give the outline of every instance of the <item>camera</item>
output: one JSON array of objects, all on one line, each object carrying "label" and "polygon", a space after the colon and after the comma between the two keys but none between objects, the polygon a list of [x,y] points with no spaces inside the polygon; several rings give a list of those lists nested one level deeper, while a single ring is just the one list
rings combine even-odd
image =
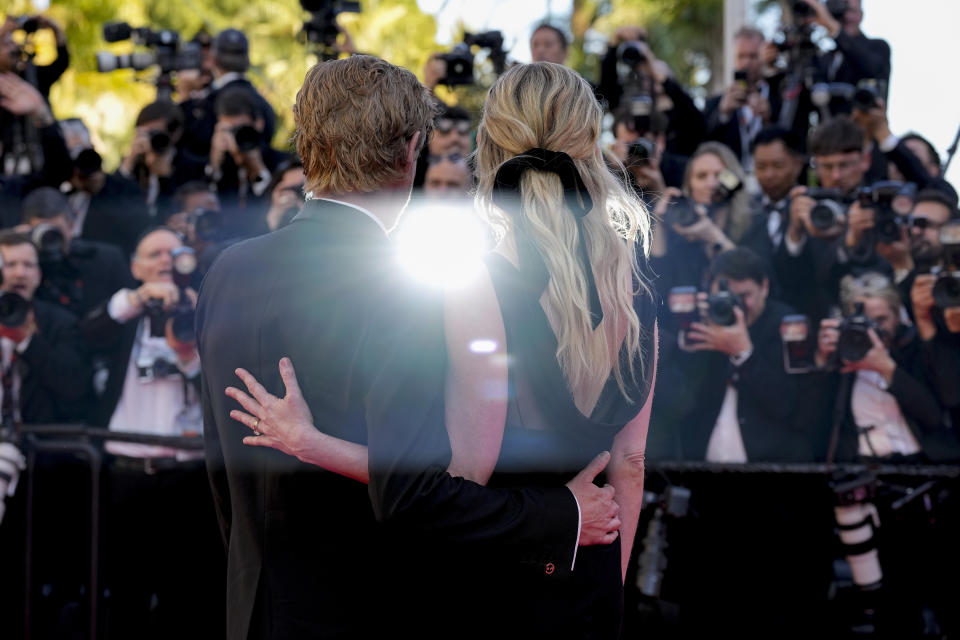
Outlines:
[{"label": "camera", "polygon": [[933,295],[936,306],[941,309],[952,307],[960,307],[960,223],[955,222],[944,225],[940,231],[940,241],[942,248],[942,267],[937,267],[931,271],[938,276],[933,289]]},{"label": "camera", "polygon": [[67,253],[66,240],[60,229],[50,224],[43,223],[36,226],[31,233],[31,239],[36,247],[41,265],[62,262]]},{"label": "camera", "polygon": [[454,46],[450,52],[439,56],[446,64],[447,69],[445,77],[439,80],[439,84],[448,86],[469,85],[474,83],[474,57],[470,46],[476,46],[482,49],[488,49],[497,74],[502,73],[505,67],[506,53],[503,49],[503,36],[501,31],[488,31],[476,34],[464,33],[463,42]]},{"label": "camera", "polygon": [[261,134],[256,128],[250,125],[241,125],[232,130],[238,149],[241,153],[246,153],[259,148],[261,140]]},{"label": "camera", "polygon": [[904,183],[895,181],[879,181],[868,187],[861,188],[857,194],[857,200],[861,207],[875,210],[874,229],[876,240],[881,243],[888,244],[902,240],[902,229],[906,220],[894,210],[894,199],[904,190]]},{"label": "camera", "polygon": [[617,50],[617,57],[618,61],[632,68],[647,61],[647,58],[641,45],[638,41],[627,41],[620,44]]},{"label": "camera", "polygon": [[744,311],[744,305],[741,297],[729,291],[727,279],[721,279],[718,284],[718,293],[707,296],[707,311],[708,317],[713,324],[720,326],[733,326],[736,322],[735,308],[739,308]]},{"label": "camera", "polygon": [[845,217],[847,207],[844,203],[844,195],[840,190],[811,187],[806,190],[806,195],[815,200],[815,204],[810,213],[811,223],[813,227],[820,231],[825,231],[842,222]]},{"label": "camera", "polygon": [[879,334],[879,328],[877,324],[864,314],[864,304],[859,302],[854,305],[853,314],[842,319],[838,328],[839,334],[836,351],[836,355],[841,361],[854,362],[861,361],[874,346],[868,332],[872,329]]},{"label": "camera", "polygon": [[13,292],[4,292],[0,297],[0,325],[10,328],[17,328],[23,326],[26,321],[31,308],[31,303],[18,294]]},{"label": "camera", "polygon": [[726,202],[732,198],[734,194],[742,188],[742,183],[738,176],[732,171],[728,169],[722,169],[718,175],[718,183],[711,195],[711,201],[715,204],[721,204]]},{"label": "camera", "polygon": [[216,239],[223,225],[223,217],[221,212],[201,207],[193,210],[189,215],[190,221],[193,224],[195,237],[199,240],[203,240],[207,241]]},{"label": "camera", "polygon": [[645,163],[656,157],[656,151],[655,144],[646,138],[641,136],[636,140],[628,144],[627,150],[628,164],[634,165]]},{"label": "camera", "polygon": [[700,220],[700,215],[697,210],[697,205],[694,201],[687,197],[681,197],[671,201],[664,215],[664,220],[667,224],[676,225],[683,227],[687,227],[691,226]]},{"label": "camera", "polygon": [[166,131],[156,130],[149,133],[149,141],[152,151],[157,154],[162,154],[168,150],[172,143],[172,138]]},{"label": "camera", "polygon": [[103,24],[103,39],[110,43],[131,40],[135,45],[147,47],[154,51],[116,55],[106,51],[96,52],[97,68],[99,72],[104,73],[122,69],[144,70],[154,65],[159,65],[161,76],[158,80],[158,86],[169,86],[168,76],[172,72],[191,69],[201,69],[203,60],[203,52],[199,43],[193,42],[182,44],[179,32],[167,29],[155,31],[147,27],[132,27],[126,22],[114,22]]},{"label": "camera", "polygon": [[17,30],[21,30],[27,34],[32,34],[39,30],[39,19],[35,16],[24,15],[19,17],[15,21]]},{"label": "camera", "polygon": [[194,250],[188,247],[180,247],[170,252],[173,265],[173,279],[179,290],[179,299],[174,308],[166,312],[163,308],[162,301],[157,299],[149,299],[145,301],[144,306],[145,312],[150,320],[151,337],[162,338],[166,337],[166,326],[170,321],[173,336],[178,342],[189,343],[195,341],[195,311],[186,290],[190,283],[190,278],[197,265],[197,260]]},{"label": "camera", "polygon": [[338,0],[301,0],[301,5],[304,10],[312,13],[310,19],[304,22],[300,34],[302,39],[311,44],[319,45],[325,50],[322,54],[322,59],[334,59],[337,53],[332,50],[340,32],[336,22],[336,16],[343,12],[359,13],[361,9],[360,2],[353,2]]}]

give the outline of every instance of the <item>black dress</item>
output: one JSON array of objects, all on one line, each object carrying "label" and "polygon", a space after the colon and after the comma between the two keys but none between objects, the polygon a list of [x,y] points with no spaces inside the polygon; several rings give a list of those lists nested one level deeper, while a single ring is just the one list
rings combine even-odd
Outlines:
[{"label": "black dress", "polygon": [[[612,374],[590,416],[584,416],[576,406],[556,357],[557,340],[539,300],[542,293],[526,286],[519,271],[500,254],[491,254],[486,261],[503,317],[509,366],[507,415],[500,456],[489,486],[562,486],[600,452],[611,449],[615,435],[641,411],[649,392],[649,377],[639,361],[635,363],[636,381],[627,383],[631,403],[624,398]],[[620,540],[610,545],[578,548],[573,572],[558,580],[543,566],[496,568],[501,572],[497,607],[508,617],[531,626],[523,631],[534,637],[618,638],[622,613],[622,595]],[[641,326],[642,360],[648,369],[652,362],[656,306],[648,296],[641,294],[634,299]]]}]

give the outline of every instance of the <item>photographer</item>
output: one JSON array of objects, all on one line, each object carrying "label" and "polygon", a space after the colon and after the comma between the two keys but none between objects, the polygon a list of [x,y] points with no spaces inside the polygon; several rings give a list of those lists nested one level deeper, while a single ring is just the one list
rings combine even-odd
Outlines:
[{"label": "photographer", "polygon": [[[776,125],[762,129],[754,138],[751,149],[755,173],[761,192],[753,203],[752,223],[739,244],[751,249],[772,266],[774,262],[773,257],[781,248],[789,221],[790,193],[797,184],[804,167],[804,156],[800,148],[800,144],[792,132]],[[780,293],[780,275],[775,273],[771,285],[777,297],[783,299]]]},{"label": "photographer", "polygon": [[23,201],[23,220],[31,229],[31,237],[37,247],[43,279],[35,297],[62,306],[80,319],[95,306],[105,301],[119,288],[129,284],[125,258],[117,247],[100,242],[73,237],[73,229],[70,219],[71,213],[68,199],[57,190],[50,187],[41,187],[29,193]]},{"label": "photographer", "polygon": [[[56,187],[71,177],[73,164],[66,147],[64,138],[48,106],[39,92],[26,82],[11,73],[0,73],[0,108],[14,116],[30,118],[39,136],[41,152],[44,160],[42,169],[25,174],[17,174],[13,165],[8,172],[0,165],[0,228],[9,228],[21,223],[20,201],[25,193],[41,185]],[[4,155],[7,128],[0,132],[0,163]],[[12,160],[16,155],[9,155]]]},{"label": "photographer", "polygon": [[681,189],[688,159],[683,156],[679,156],[666,150],[665,122],[663,118],[651,118],[646,129],[638,129],[637,124],[646,124],[645,120],[640,120],[626,112],[620,111],[615,116],[613,127],[614,142],[611,148],[613,155],[625,165],[633,181],[633,185],[645,199],[648,206],[652,206],[654,197],[659,197],[667,186]]},{"label": "photographer", "polygon": [[[855,86],[863,80],[875,80],[882,89],[882,98],[886,98],[886,92],[890,77],[890,48],[887,42],[881,39],[868,38],[860,30],[863,14],[861,0],[847,0],[845,10],[842,16],[832,16],[826,4],[812,0],[799,0],[810,8],[813,22],[824,27],[828,35],[836,43],[836,48],[820,57],[818,63],[822,74],[828,82],[846,83]],[[831,113],[848,112],[850,106],[839,106],[835,99],[831,104]]]},{"label": "photographer", "polygon": [[753,140],[764,126],[777,116],[771,109],[771,102],[775,97],[771,92],[771,88],[761,76],[761,52],[765,44],[764,36],[759,30],[749,27],[743,27],[734,35],[734,62],[736,70],[733,81],[723,95],[710,98],[705,105],[704,116],[708,138],[724,143],[734,152],[747,172],[752,172],[753,164],[750,152]]},{"label": "photographer", "polygon": [[568,43],[566,35],[559,29],[549,24],[544,23],[537,26],[531,35],[530,42],[531,57],[533,62],[550,62],[562,65],[566,63],[568,52]]},{"label": "photographer", "polygon": [[430,156],[423,187],[423,195],[425,200],[448,199],[446,200],[466,199],[474,184],[473,176],[465,159],[453,154],[445,157]]},{"label": "photographer", "polygon": [[873,238],[875,211],[860,205],[855,199],[870,165],[870,157],[866,149],[862,130],[845,116],[837,116],[811,131],[809,146],[821,191],[801,186],[793,188],[790,193],[789,222],[783,243],[774,256],[774,267],[784,291],[784,298],[799,311],[817,320],[826,316],[837,303],[837,286],[843,275],[877,271],[892,274],[891,266],[875,254],[873,244],[866,246],[866,241]]},{"label": "photographer", "polygon": [[[28,236],[13,232],[6,232],[0,236],[0,257],[2,261],[0,290],[12,301],[3,305],[4,312],[0,318],[0,344],[2,348],[2,422],[14,419],[29,424],[78,421],[83,415],[89,398],[90,370],[84,359],[75,317],[61,307],[33,298],[41,282],[38,252]],[[10,297],[14,293],[19,299]]]},{"label": "photographer", "polygon": [[[654,284],[663,297],[673,287],[700,284],[712,258],[723,251],[734,248],[750,226],[749,196],[742,187],[745,177],[739,164],[729,149],[719,143],[708,142],[701,145],[687,163],[682,194],[675,189],[668,188],[657,202],[653,217],[663,221],[654,226],[651,244],[651,268],[661,276]],[[670,324],[671,317],[660,318]]]},{"label": "photographer", "polygon": [[209,158],[204,172],[215,188],[226,214],[226,225],[236,234],[246,236],[254,235],[262,230],[263,215],[266,209],[267,188],[270,183],[273,170],[283,158],[281,154],[270,147],[269,142],[264,136],[264,121],[248,91],[242,88],[229,88],[219,92],[216,104],[217,122],[211,145]]},{"label": "photographer", "polygon": [[8,15],[5,23],[0,29],[0,73],[16,73],[26,76],[21,50],[13,39],[13,33],[19,29],[31,34],[40,29],[48,29],[53,32],[56,44],[56,57],[51,64],[42,66],[32,66],[31,73],[35,74],[36,83],[30,82],[41,94],[45,101],[49,101],[49,92],[52,86],[69,67],[70,59],[66,33],[55,21],[45,15],[23,16],[18,20]]},{"label": "photographer", "polygon": [[[595,92],[602,105],[606,101],[609,111],[616,112],[621,109],[634,115],[649,115],[654,112],[666,115],[666,150],[681,156],[691,156],[707,135],[702,114],[686,91],[673,77],[673,73],[665,62],[657,59],[646,40],[646,31],[640,27],[630,26],[617,29],[601,62],[599,84]],[[648,113],[638,113],[638,109]]]},{"label": "photographer", "polygon": [[[664,340],[664,350],[670,353],[672,368],[664,371],[675,384],[666,379],[660,383],[657,407],[653,413],[665,424],[684,425],[679,437],[683,459],[721,462],[784,461],[807,462],[812,456],[809,440],[792,420],[798,397],[797,380],[784,372],[780,328],[781,319],[792,312],[787,306],[768,298],[769,284],[762,260],[748,249],[738,248],[719,254],[710,265],[708,276],[711,297],[699,293],[700,321],[692,323],[686,332],[683,346],[672,340]],[[715,301],[724,286],[727,290],[721,303]]]},{"label": "photographer", "polygon": [[[898,137],[891,132],[887,118],[885,104],[881,101],[877,101],[874,106],[866,110],[855,107],[851,117],[863,130],[886,160],[885,166],[888,176],[916,184],[918,190],[930,188],[944,192],[956,206],[958,199],[957,192],[942,176],[936,152],[928,142],[918,135]],[[896,170],[891,172],[890,167]]]},{"label": "photographer", "polygon": [[138,113],[134,137],[130,149],[121,162],[118,171],[123,177],[139,183],[148,212],[154,219],[162,209],[165,213],[173,206],[172,195],[177,186],[188,180],[191,174],[196,175],[203,169],[201,164],[187,162],[186,158],[179,157],[176,146],[182,134],[184,119],[183,113],[175,103],[168,101],[158,101],[147,105]]},{"label": "photographer", "polygon": [[[862,457],[897,462],[938,460],[941,454],[939,447],[946,430],[942,420],[941,409],[923,365],[917,331],[901,322],[901,300],[889,278],[878,273],[866,273],[858,277],[846,276],[841,283],[840,299],[846,319],[823,319],[820,324],[816,355],[817,365],[826,370],[820,383],[824,398],[828,400],[840,390],[840,375],[852,374],[852,384],[843,388],[849,397],[829,401],[823,406],[832,408],[836,402],[842,402],[845,408],[840,427],[836,451],[836,461],[851,461]],[[823,415],[823,424],[830,424],[829,416]]]},{"label": "photographer", "polygon": [[[203,635],[222,626],[217,605],[208,597],[222,588],[216,567],[218,541],[201,451],[107,441],[106,465],[109,500],[105,508],[104,583],[112,594],[104,616],[112,637],[135,637],[147,624],[168,634],[189,618],[192,628]],[[168,229],[158,228],[146,233],[138,244],[129,269],[140,285],[135,289],[121,289],[84,319],[80,327],[101,362],[99,399],[90,423],[117,431],[173,436],[200,436],[203,430],[200,403],[200,365],[192,329],[196,292],[175,283],[184,275],[181,237]],[[183,575],[192,576],[185,585]]]},{"label": "photographer", "polygon": [[274,110],[244,75],[250,66],[248,40],[241,31],[234,29],[225,29],[214,38],[211,48],[210,70],[213,76],[213,81],[205,98],[200,102],[194,102],[184,106],[184,134],[179,146],[197,157],[205,157],[211,154],[211,143],[216,131],[218,94],[228,89],[246,91],[253,103],[256,116],[262,119],[262,136],[268,145],[275,134],[276,118]]},{"label": "photographer", "polygon": [[151,222],[137,184],[121,175],[105,173],[102,168],[102,159],[96,151],[89,147],[79,147],[72,150],[73,159],[73,173],[66,194],[71,205],[74,236],[118,246],[126,254],[132,253],[138,237]]}]

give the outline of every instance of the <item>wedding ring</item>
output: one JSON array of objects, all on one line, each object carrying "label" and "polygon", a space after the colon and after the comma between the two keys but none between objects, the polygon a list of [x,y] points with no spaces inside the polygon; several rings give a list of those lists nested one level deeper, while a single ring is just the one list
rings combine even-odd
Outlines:
[{"label": "wedding ring", "polygon": [[260,418],[255,418],[255,421],[253,425],[254,436],[261,436],[262,434],[258,429],[259,426],[261,421]]}]

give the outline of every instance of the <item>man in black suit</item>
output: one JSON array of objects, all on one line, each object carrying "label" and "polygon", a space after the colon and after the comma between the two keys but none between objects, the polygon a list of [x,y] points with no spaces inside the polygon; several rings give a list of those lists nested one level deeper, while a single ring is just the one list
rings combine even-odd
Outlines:
[{"label": "man in black suit", "polygon": [[131,284],[127,260],[118,247],[82,238],[73,238],[73,230],[70,220],[70,207],[67,198],[59,191],[50,187],[40,187],[27,195],[23,202],[24,223],[32,228],[31,236],[38,247],[43,280],[37,292],[37,298],[60,305],[80,318],[97,305],[104,302],[117,290]]},{"label": "man in black suit", "polygon": [[[205,278],[196,318],[204,381],[203,398],[207,462],[228,554],[227,633],[229,638],[374,637],[378,627],[411,626],[427,636],[470,634],[474,619],[463,618],[449,628],[447,602],[453,603],[472,578],[467,564],[458,584],[441,581],[432,570],[441,557],[436,548],[454,543],[497,547],[505,557],[529,562],[559,579],[570,570],[577,544],[591,544],[591,523],[613,506],[582,474],[567,486],[547,490],[487,488],[446,473],[450,449],[443,423],[444,353],[441,314],[436,306],[420,309],[397,288],[396,267],[386,234],[406,206],[414,176],[417,154],[430,131],[434,107],[430,95],[411,73],[368,55],[319,64],[308,73],[295,105],[298,151],[304,163],[306,189],[317,195],[289,226],[226,249]],[[223,395],[225,387],[237,384],[236,367],[248,369],[270,392],[284,395],[276,364],[284,355],[294,358],[305,398],[319,429],[354,443],[369,444],[370,492],[358,481],[321,471],[276,451],[242,445],[250,430],[229,417],[240,406]],[[409,546],[386,546],[374,518],[382,520],[393,541],[404,540]],[[475,617],[484,615],[483,604],[467,602]],[[366,83],[362,93],[341,88]],[[583,525],[578,535],[578,503]]]},{"label": "man in black suit", "polygon": [[708,138],[724,143],[731,149],[746,171],[752,171],[751,145],[753,140],[766,123],[776,119],[776,113],[772,112],[771,102],[778,98],[761,75],[761,52],[765,43],[764,35],[757,29],[746,27],[737,32],[734,39],[734,62],[738,77],[732,80],[724,94],[710,98],[705,105],[704,112]]},{"label": "man in black suit", "polygon": [[25,423],[49,423],[74,421],[81,418],[89,397],[90,371],[84,358],[75,317],[57,305],[33,299],[41,280],[38,253],[29,236],[9,231],[0,237],[0,257],[2,261],[2,280],[0,292],[19,295],[30,309],[14,326],[8,325],[15,317],[11,314],[0,319],[8,322],[0,327],[0,340],[3,344],[2,376],[3,380],[3,411],[19,418]]},{"label": "man in black suit", "polygon": [[[659,416],[665,429],[672,424],[678,436],[681,459],[722,462],[783,461],[803,462],[811,460],[812,452],[802,429],[791,420],[799,397],[796,379],[785,373],[780,332],[781,319],[792,311],[783,304],[768,298],[769,282],[762,260],[749,249],[737,248],[719,255],[710,266],[711,293],[716,294],[724,280],[731,294],[739,297],[741,306],[735,307],[733,321],[728,327],[708,319],[709,314],[701,313],[704,319],[685,334],[683,347],[675,340],[663,345],[672,357],[673,367],[660,384],[658,406],[654,411],[654,420]],[[700,294],[702,307],[706,310],[706,294]],[[676,376],[676,384],[668,384],[667,379]]]},{"label": "man in black suit", "polygon": [[67,193],[73,215],[73,236],[115,245],[127,255],[132,255],[141,234],[151,223],[139,188],[136,183],[117,174],[107,174],[102,169],[102,159],[96,151],[89,147],[75,147],[70,149],[74,160],[73,174],[70,180],[71,189]]},{"label": "man in black suit", "polygon": [[211,51],[211,71],[214,79],[206,95],[200,99],[187,101],[182,105],[185,118],[184,134],[179,146],[191,155],[201,158],[209,154],[216,124],[216,101],[220,92],[228,88],[244,90],[251,96],[264,123],[263,134],[268,143],[272,140],[276,125],[276,116],[274,110],[244,75],[250,66],[249,53],[249,43],[243,32],[235,29],[227,29],[220,32],[212,42]]}]

